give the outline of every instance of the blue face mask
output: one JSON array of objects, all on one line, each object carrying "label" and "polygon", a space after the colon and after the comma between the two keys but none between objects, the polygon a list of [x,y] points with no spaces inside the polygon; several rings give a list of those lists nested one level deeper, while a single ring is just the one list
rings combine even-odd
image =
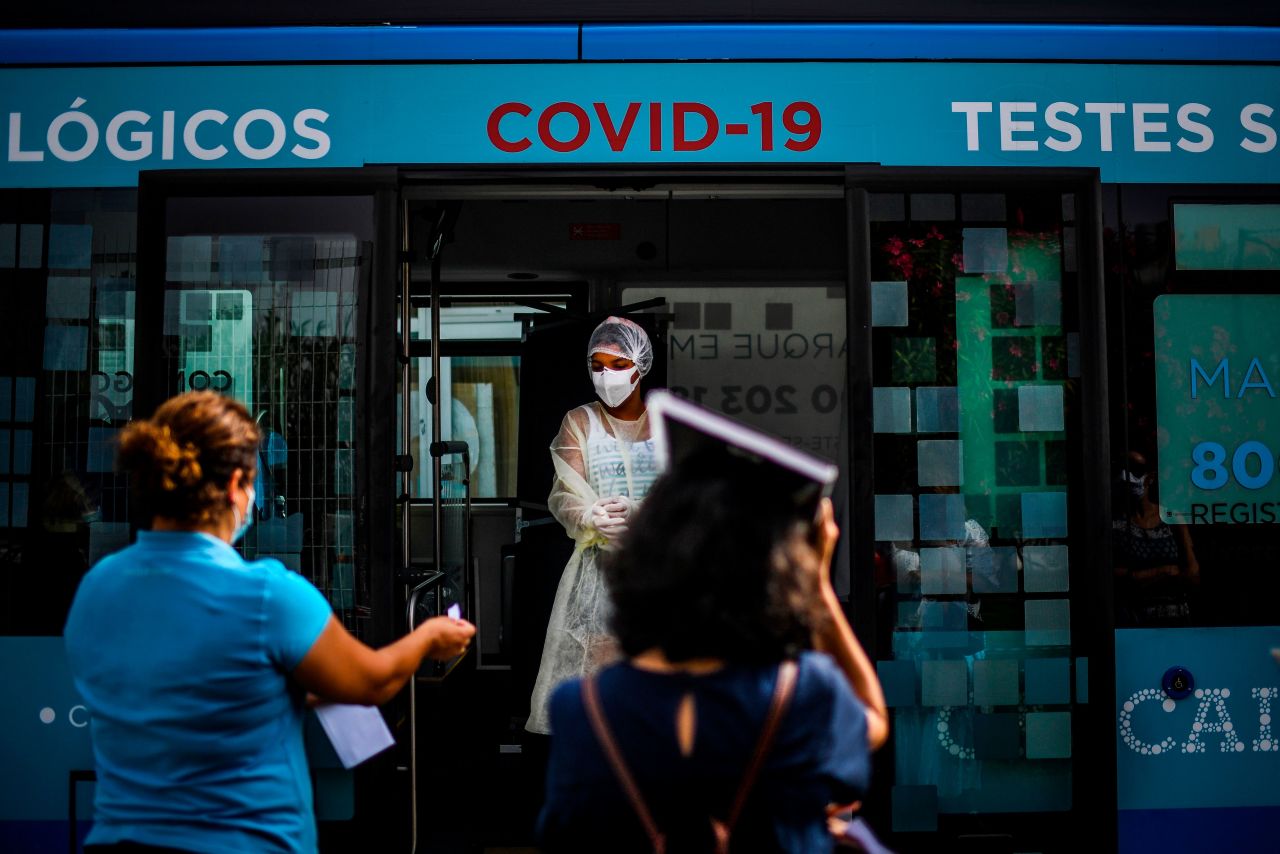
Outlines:
[{"label": "blue face mask", "polygon": [[[255,509],[256,494],[253,488],[250,487],[246,489],[247,500],[246,505],[246,510],[242,518],[238,519],[236,529],[233,535],[232,544],[239,542],[252,525],[256,514]],[[233,505],[233,509],[238,517],[240,514],[239,509]]]}]

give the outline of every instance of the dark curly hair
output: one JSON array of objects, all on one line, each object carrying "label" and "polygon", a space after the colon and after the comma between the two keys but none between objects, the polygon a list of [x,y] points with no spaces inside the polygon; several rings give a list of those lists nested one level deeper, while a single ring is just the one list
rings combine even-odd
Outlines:
[{"label": "dark curly hair", "polygon": [[618,549],[602,567],[613,604],[612,631],[628,656],[658,647],[671,662],[697,658],[717,658],[736,663],[767,663],[789,658],[808,646],[824,613],[819,606],[818,554],[808,540],[812,527],[796,520],[794,512],[775,497],[763,495],[749,465],[702,467],[692,463],[659,478],[638,510]]},{"label": "dark curly hair", "polygon": [[132,422],[121,431],[116,468],[129,475],[132,494],[142,518],[149,521],[159,516],[193,527],[212,522],[228,510],[226,487],[235,469],[242,469],[245,484],[251,484],[255,474],[260,431],[241,402],[205,390],[178,395],[163,403],[150,418]]}]

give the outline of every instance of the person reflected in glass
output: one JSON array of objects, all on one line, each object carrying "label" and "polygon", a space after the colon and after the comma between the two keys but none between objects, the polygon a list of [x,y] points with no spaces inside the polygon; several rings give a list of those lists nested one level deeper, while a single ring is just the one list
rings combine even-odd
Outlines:
[{"label": "person reflected in glass", "polygon": [[609,604],[599,567],[601,554],[612,549],[658,474],[641,380],[652,369],[654,354],[648,334],[636,323],[625,318],[609,317],[594,330],[587,345],[587,363],[598,399],[567,412],[550,449],[556,475],[548,502],[551,513],[577,545],[561,576],[551,612],[542,658],[532,694],[526,730],[535,733],[550,734],[549,701],[554,688],[567,679],[592,673],[617,657],[617,648],[607,627]]},{"label": "person reflected in glass", "polygon": [[446,660],[465,652],[476,629],[468,622],[444,617],[428,620],[408,635],[376,651],[349,634],[312,582],[273,559],[244,560],[234,546],[253,521],[260,431],[240,402],[208,391],[183,394],[163,403],[151,418],[131,422],[119,435],[118,468],[129,477],[133,505],[147,522],[136,543],[98,562],[82,579],[63,633],[72,679],[89,712],[96,776],[93,823],[85,851],[198,851],[315,852],[317,845],[311,781],[302,740],[306,699],[372,705],[390,701],[427,657]]},{"label": "person reflected in glass", "polygon": [[1112,525],[1113,566],[1117,585],[1118,622],[1123,625],[1162,624],[1183,624],[1190,620],[1192,609],[1191,602],[1199,586],[1200,570],[1189,531],[1185,525],[1171,526],[1162,519],[1155,475],[1144,454],[1132,450],[1119,477],[1116,506],[1120,511]]},{"label": "person reflected in glass", "polygon": [[[929,544],[935,551],[943,548],[962,549],[965,572],[965,613],[973,620],[982,621],[982,600],[975,592],[974,576],[979,575],[990,587],[996,568],[987,554],[984,559],[980,551],[990,548],[990,534],[976,518],[966,517],[962,536]],[[892,561],[900,594],[921,597],[916,613],[916,626],[923,627],[923,616],[930,602],[936,601],[923,590],[920,547],[914,542],[895,542],[890,544]],[[960,495],[960,488],[953,486],[935,486],[921,492],[944,495]],[[945,577],[949,570],[955,571],[944,564],[938,575],[938,583],[945,588],[951,579]],[[962,592],[947,589],[947,593]],[[944,591],[934,590],[935,595]],[[948,558],[938,557],[945,562]]]}]

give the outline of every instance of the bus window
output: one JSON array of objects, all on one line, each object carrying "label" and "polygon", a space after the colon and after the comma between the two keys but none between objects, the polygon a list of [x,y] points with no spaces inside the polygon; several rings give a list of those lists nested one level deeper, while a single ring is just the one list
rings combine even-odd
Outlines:
[{"label": "bus window", "polygon": [[[449,404],[441,408],[441,441],[467,441],[470,454],[472,496],[478,500],[516,496],[516,478],[520,358],[513,355],[493,356],[448,356],[441,359],[442,377],[441,398]],[[431,498],[432,469],[428,449],[432,440],[430,405],[427,401],[427,385],[431,377],[431,359],[415,358],[410,365],[413,391],[411,422],[416,429],[408,448],[414,461],[413,498]]]},{"label": "bus window", "polygon": [[1271,723],[1280,639],[1275,604],[1280,595],[1274,538],[1280,510],[1277,456],[1280,451],[1280,339],[1275,320],[1280,314],[1280,210],[1273,188],[1248,186],[1184,187],[1121,185],[1115,189],[1115,226],[1107,232],[1110,316],[1124,318],[1112,341],[1113,411],[1111,476],[1113,485],[1112,559],[1115,636],[1117,818],[1121,850],[1141,850],[1153,821],[1186,827],[1188,838],[1212,838],[1237,851],[1257,845],[1260,825],[1238,820],[1246,804],[1263,816],[1274,802],[1277,743]]},{"label": "bus window", "polygon": [[359,616],[368,605],[368,568],[355,566],[354,517],[356,502],[355,417],[362,400],[357,381],[357,295],[370,272],[372,204],[366,197],[232,199],[173,198],[169,200],[161,347],[165,394],[207,389],[239,398],[257,420],[263,435],[255,487],[257,518],[240,545],[250,557],[273,557],[312,580],[352,631],[363,631]]},{"label": "bus window", "polygon": [[0,596],[0,633],[59,635],[80,578],[93,562],[128,543],[130,527],[126,483],[114,474],[114,432],[132,416],[136,256],[135,194],[134,190],[79,190],[43,192],[10,191],[0,196],[0,285],[6,296],[0,319],[0,542],[0,567],[12,582]]},{"label": "bus window", "polygon": [[1073,194],[1051,189],[1014,190],[997,186],[983,192],[869,192],[871,296],[878,669],[893,716],[892,826],[895,831],[933,831],[946,816],[966,813],[1067,812],[1073,803],[1073,722],[1086,669],[1082,641],[1073,634],[1086,561],[1081,534],[1068,521],[1080,519],[1081,400]]},{"label": "bus window", "polygon": [[[520,368],[519,346],[525,329],[525,319],[546,311],[502,297],[446,297],[440,318],[442,345],[442,399],[449,403],[441,409],[442,441],[460,440],[468,442],[472,472],[471,488],[473,499],[513,499],[517,494],[517,481]],[[431,411],[427,396],[431,373],[431,358],[425,354],[411,359],[412,415],[414,434],[408,448],[414,462],[413,498],[431,498]],[[431,322],[429,308],[419,307],[411,318],[410,338],[417,353],[429,353]],[[522,301],[563,308],[566,298],[555,293],[525,296]]]},{"label": "bus window", "polygon": [[1275,457],[1280,451],[1280,411],[1275,398],[1280,375],[1280,342],[1273,319],[1280,313],[1280,205],[1255,193],[1224,193],[1210,200],[1175,198],[1167,189],[1126,186],[1119,190],[1127,217],[1110,250],[1120,259],[1126,324],[1124,424],[1116,424],[1112,466],[1114,481],[1113,559],[1117,627],[1231,626],[1275,624],[1276,575],[1266,569],[1273,551],[1273,526],[1280,518],[1280,485]]}]

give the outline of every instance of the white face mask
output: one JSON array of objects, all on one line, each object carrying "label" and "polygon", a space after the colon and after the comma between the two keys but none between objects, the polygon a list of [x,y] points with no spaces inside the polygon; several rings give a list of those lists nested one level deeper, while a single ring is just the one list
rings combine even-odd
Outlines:
[{"label": "white face mask", "polygon": [[1138,499],[1142,498],[1146,491],[1146,484],[1145,477],[1139,474],[1135,474],[1127,470],[1121,473],[1121,478],[1126,484],[1130,493],[1134,498]]},{"label": "white face mask", "polygon": [[233,535],[232,543],[238,543],[252,525],[256,514],[255,502],[256,498],[254,488],[250,487],[245,490],[247,499],[245,512],[242,517],[238,507],[233,504],[233,512],[237,517],[236,529]]},{"label": "white face mask", "polygon": [[621,370],[614,370],[606,369],[598,372],[592,371],[592,379],[597,394],[607,407],[614,408],[623,403],[631,394],[637,385],[632,382],[633,376],[638,376],[638,367]]}]

